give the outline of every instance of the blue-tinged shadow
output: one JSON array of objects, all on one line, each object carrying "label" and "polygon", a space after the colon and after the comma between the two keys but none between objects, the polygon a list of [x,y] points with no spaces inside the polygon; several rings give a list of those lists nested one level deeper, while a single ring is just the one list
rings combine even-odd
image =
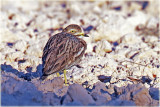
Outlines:
[{"label": "blue-tinged shadow", "polygon": [[[41,76],[42,74],[42,64],[39,64],[36,69],[37,69],[36,72],[30,72],[26,73],[20,72],[16,69],[15,69],[10,65],[5,64],[1,64],[1,70],[5,72],[10,72],[16,75],[20,78],[22,78],[26,80],[31,81],[31,79],[37,78]],[[27,68],[30,70],[33,70],[29,68]]]}]

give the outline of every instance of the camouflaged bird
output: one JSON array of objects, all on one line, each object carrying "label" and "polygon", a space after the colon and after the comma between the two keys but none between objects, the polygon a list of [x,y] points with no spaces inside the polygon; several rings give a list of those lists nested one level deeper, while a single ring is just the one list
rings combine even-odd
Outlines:
[{"label": "camouflaged bird", "polygon": [[[75,24],[72,24],[63,29],[61,33],[56,34],[49,38],[49,39],[44,48],[43,53],[42,60],[43,64],[43,71],[42,69],[43,74],[41,78],[43,80],[48,76],[54,73],[58,73],[58,72],[64,71],[65,83],[67,83],[66,76],[66,70],[75,65],[79,62],[83,55],[87,47],[87,46],[86,42],[82,39],[78,38],[79,36],[83,36],[88,37],[88,35],[84,34],[83,31],[80,26],[79,26]],[[58,75],[60,74],[56,74]]]}]

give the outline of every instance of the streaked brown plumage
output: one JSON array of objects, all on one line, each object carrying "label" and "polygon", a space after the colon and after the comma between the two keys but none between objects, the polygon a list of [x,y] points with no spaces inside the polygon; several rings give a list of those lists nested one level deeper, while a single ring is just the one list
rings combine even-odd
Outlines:
[{"label": "streaked brown plumage", "polygon": [[77,25],[73,24],[72,24],[68,26],[62,31],[62,32],[52,36],[53,37],[50,37],[44,48],[43,53],[42,59],[43,65],[43,73],[42,80],[44,80],[47,76],[52,74],[55,73],[62,71],[65,69],[67,69],[78,63],[82,57],[85,51],[87,46],[85,41],[82,39],[78,38],[78,36],[87,36],[87,35],[83,33],[82,29]]}]

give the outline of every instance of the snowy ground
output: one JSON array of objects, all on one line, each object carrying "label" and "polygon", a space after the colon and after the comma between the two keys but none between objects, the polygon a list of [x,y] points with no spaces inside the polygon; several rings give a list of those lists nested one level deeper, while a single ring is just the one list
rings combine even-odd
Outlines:
[{"label": "snowy ground", "polygon": [[[159,106],[160,73],[160,46],[159,23],[159,9],[154,9],[160,7],[158,0],[142,2],[120,1],[80,1],[76,2],[72,1],[47,1],[37,0],[39,1],[25,0],[2,0],[1,9],[1,22],[0,27],[1,31],[0,40],[1,88],[1,97],[2,105],[27,105],[43,105],[90,105],[90,106],[94,105],[127,106],[135,105],[140,106]],[[43,48],[50,36],[51,36],[59,32],[69,24],[78,24],[82,26],[84,30],[91,37],[83,39],[87,42],[87,50],[82,60],[79,65],[67,70],[67,79],[69,83],[69,87],[64,85],[64,80],[62,73],[60,78],[55,75],[50,76],[50,79],[44,83],[40,83],[39,78],[42,74],[42,60],[41,62]]]}]

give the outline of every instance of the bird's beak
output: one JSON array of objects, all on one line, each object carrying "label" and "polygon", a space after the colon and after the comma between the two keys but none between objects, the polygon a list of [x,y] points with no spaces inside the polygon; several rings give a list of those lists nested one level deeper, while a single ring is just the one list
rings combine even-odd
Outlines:
[{"label": "bird's beak", "polygon": [[86,34],[84,34],[84,37],[90,37]]},{"label": "bird's beak", "polygon": [[79,33],[78,35],[80,36],[89,37],[87,34],[83,33]]}]

